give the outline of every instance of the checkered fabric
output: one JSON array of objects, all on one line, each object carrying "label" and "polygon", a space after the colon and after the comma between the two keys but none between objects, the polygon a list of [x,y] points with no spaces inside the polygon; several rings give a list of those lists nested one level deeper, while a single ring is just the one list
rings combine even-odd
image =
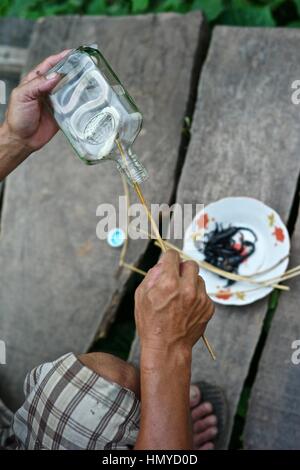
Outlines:
[{"label": "checkered fabric", "polygon": [[0,400],[0,450],[15,448],[15,441],[11,426],[13,418],[13,414],[5,405],[1,399]]},{"label": "checkered fabric", "polygon": [[133,392],[103,378],[82,364],[73,353],[68,353],[54,362],[42,364],[27,375],[24,386],[25,398],[24,405],[14,414],[12,428],[17,449],[128,449],[134,446],[139,428],[140,404],[138,399]]}]

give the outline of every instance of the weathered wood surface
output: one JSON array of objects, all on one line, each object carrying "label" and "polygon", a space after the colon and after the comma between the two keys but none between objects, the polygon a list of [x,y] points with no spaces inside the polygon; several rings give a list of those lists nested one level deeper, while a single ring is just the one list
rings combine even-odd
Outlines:
[{"label": "weathered wood surface", "polygon": [[[97,330],[106,326],[111,319],[131,273],[125,270],[119,279],[115,279],[120,251],[109,247],[106,241],[96,239],[96,208],[101,203],[110,203],[117,207],[119,197],[123,192],[119,172],[109,163],[87,168],[74,155],[63,135],[59,134],[52,142],[23,164],[8,178],[3,209],[3,226],[0,255],[0,325],[1,337],[6,341],[8,366],[0,370],[0,393],[12,407],[19,404],[22,396],[22,384],[26,372],[40,362],[52,359],[70,350],[78,353],[86,350],[90,345]],[[98,42],[100,47],[136,100],[145,117],[144,129],[135,146],[136,152],[147,167],[150,177],[144,188],[147,200],[159,203],[169,201],[173,188],[183,120],[186,111],[195,58],[200,36],[205,32],[200,12],[184,15],[168,14],[118,18],[92,17],[60,17],[44,19],[36,24],[29,53],[28,69],[49,54],[84,43]],[[127,261],[136,263],[143,254],[148,241],[130,241]]]},{"label": "weathered wood surface", "polygon": [[3,46],[3,45],[16,47],[23,48],[27,48],[29,44],[31,35],[34,25],[34,21],[17,18],[0,18],[0,45]]},{"label": "weathered wood surface", "polygon": [[0,123],[2,123],[5,117],[5,113],[10,95],[14,87],[16,87],[19,81],[18,77],[14,75],[1,73],[3,74],[0,74],[0,80],[6,85],[0,85],[1,86],[0,105]]},{"label": "weathered wood surface", "polygon": [[[34,23],[33,21],[14,18],[0,18],[0,80],[5,83],[6,97],[0,96],[0,124],[3,120],[6,106],[12,88],[17,85],[22,66],[25,66],[27,52],[26,51],[31,35]],[[1,92],[3,89],[2,85]]]},{"label": "weathered wood surface", "polygon": [[[299,47],[300,31],[264,29],[217,27],[214,31],[207,59],[202,71],[196,108],[193,120],[191,140],[177,191],[177,203],[209,203],[225,196],[249,196],[258,198],[275,209],[287,221],[295,190],[300,167],[299,155],[300,133],[299,108],[291,103],[291,84],[300,74],[300,52]],[[207,330],[207,335],[217,355],[217,362],[213,362],[200,340],[194,349],[192,373],[193,382],[202,379],[220,385],[225,391],[229,405],[228,442],[230,436],[239,398],[260,333],[267,306],[267,299],[248,306],[236,307],[217,306],[215,315]],[[136,340],[131,351],[131,361],[138,363],[138,341]]]},{"label": "weathered wood surface", "polygon": [[[28,45],[33,27],[34,22],[29,20],[13,18],[0,18],[0,94],[0,123],[3,121],[7,104],[9,99],[10,94],[13,88],[18,84],[20,72],[26,61],[27,53],[26,49]],[[0,181],[0,201],[3,188],[3,183]]]},{"label": "weathered wood surface", "polygon": [[34,24],[34,21],[15,18],[0,18],[0,79],[3,73],[8,74],[20,74],[23,66],[25,66],[27,58],[27,49],[30,39]]},{"label": "weathered wood surface", "polygon": [[[300,338],[299,296],[300,288],[300,281],[298,277],[287,283],[291,286],[291,291],[281,296],[267,339],[259,365],[257,376],[252,390],[244,433],[244,447],[250,449],[287,449],[291,450],[300,449],[300,364],[292,363],[292,354],[297,352],[292,347],[292,343]],[[300,220],[299,218],[293,238],[290,267],[300,265]]]},{"label": "weathered wood surface", "polygon": [[15,47],[11,46],[4,46],[0,45],[0,70],[1,74],[3,73],[7,73],[20,74],[24,66],[25,68],[27,57],[27,52],[28,52],[26,48]]}]

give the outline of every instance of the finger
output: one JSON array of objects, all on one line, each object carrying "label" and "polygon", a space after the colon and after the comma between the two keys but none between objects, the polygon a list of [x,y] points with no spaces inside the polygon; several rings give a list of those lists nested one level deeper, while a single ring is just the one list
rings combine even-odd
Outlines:
[{"label": "finger", "polygon": [[56,73],[52,73],[47,77],[43,76],[39,76],[30,81],[23,84],[16,89],[17,94],[15,94],[19,102],[26,103],[31,101],[36,100],[45,94],[50,92],[57,84],[61,78],[60,74]]},{"label": "finger", "polygon": [[196,279],[198,278],[199,268],[198,264],[194,261],[190,260],[189,261],[181,262],[180,267],[180,273],[182,278],[187,279],[193,278]]},{"label": "finger", "polygon": [[71,49],[67,49],[57,54],[50,56],[43,61],[39,64],[31,71],[24,77],[21,83],[25,83],[32,80],[33,79],[37,77],[35,76],[44,75],[61,60],[71,51]]},{"label": "finger", "polygon": [[149,270],[144,280],[145,284],[147,287],[147,289],[151,289],[156,283],[161,273],[161,264],[159,263]]},{"label": "finger", "polygon": [[201,287],[199,285],[198,265],[193,261],[187,261],[180,264],[181,272],[180,283],[183,290],[181,291],[188,296],[189,301],[193,302],[197,300],[201,291]]},{"label": "finger", "polygon": [[30,81],[40,75],[44,75],[61,60],[72,50],[70,49],[66,49],[59,53],[54,55],[50,56],[43,61],[39,64],[22,79],[21,83],[26,83]]},{"label": "finger", "polygon": [[197,283],[199,290],[203,294],[207,295],[206,286],[203,278],[198,274],[197,279]]},{"label": "finger", "polygon": [[172,276],[179,277],[180,271],[180,258],[178,252],[170,249],[165,253],[164,253],[160,259],[159,264],[160,265],[163,272],[169,276]]}]

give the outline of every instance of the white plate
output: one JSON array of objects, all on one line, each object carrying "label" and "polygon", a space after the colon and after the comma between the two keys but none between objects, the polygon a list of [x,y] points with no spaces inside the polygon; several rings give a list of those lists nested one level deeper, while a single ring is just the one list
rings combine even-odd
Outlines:
[{"label": "white plate", "polygon": [[[205,233],[214,229],[216,223],[222,223],[225,229],[230,225],[246,227],[254,231],[257,236],[256,248],[253,254],[239,266],[238,275],[253,276],[252,280],[264,281],[281,275],[286,271],[288,264],[288,257],[290,250],[290,241],[288,232],[280,217],[275,211],[258,200],[246,197],[229,197],[210,204],[197,214],[185,234],[183,251],[192,258],[203,261],[205,256],[196,248],[194,241],[195,233],[200,240]],[[239,281],[226,288],[227,280],[213,273],[201,268],[201,275],[205,281],[208,294],[215,302],[227,305],[246,305],[264,297],[272,291],[272,287],[258,287],[249,282]],[[269,269],[273,270],[260,274],[258,273]],[[279,263],[283,258],[283,262]]]}]

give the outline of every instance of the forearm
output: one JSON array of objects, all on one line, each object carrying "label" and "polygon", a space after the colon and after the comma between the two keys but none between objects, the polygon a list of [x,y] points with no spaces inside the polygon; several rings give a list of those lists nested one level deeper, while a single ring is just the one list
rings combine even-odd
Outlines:
[{"label": "forearm", "polygon": [[141,415],[140,430],[136,444],[135,449],[192,449],[192,437],[190,421],[189,396],[189,392],[191,369],[191,351],[177,347],[172,351],[153,351],[143,350],[142,346],[141,353]]},{"label": "forearm", "polygon": [[0,182],[23,161],[27,158],[30,153],[29,149],[19,140],[10,132],[5,121],[0,127]]}]

